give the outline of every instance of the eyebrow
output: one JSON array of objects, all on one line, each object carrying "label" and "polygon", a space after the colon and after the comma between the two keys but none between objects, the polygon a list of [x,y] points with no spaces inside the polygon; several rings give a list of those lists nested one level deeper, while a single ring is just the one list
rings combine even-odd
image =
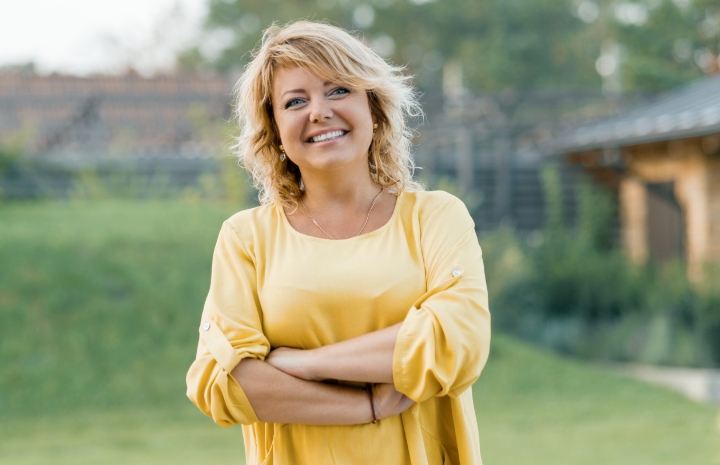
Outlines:
[{"label": "eyebrow", "polygon": [[[307,92],[303,89],[299,88],[298,89],[294,89],[290,90],[287,91],[282,94],[281,99],[285,97],[287,94],[296,93],[302,93]],[[325,81],[323,84],[324,88],[331,84],[334,82],[329,81]]]}]

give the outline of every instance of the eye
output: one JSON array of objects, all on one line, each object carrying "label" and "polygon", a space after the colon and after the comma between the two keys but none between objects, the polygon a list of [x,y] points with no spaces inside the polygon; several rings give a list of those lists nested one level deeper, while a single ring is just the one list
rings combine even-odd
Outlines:
[{"label": "eye", "polygon": [[295,106],[301,103],[302,103],[302,99],[298,98],[294,98],[290,100],[285,104],[285,108],[287,109],[293,106]]},{"label": "eye", "polygon": [[348,89],[344,87],[340,87],[333,89],[330,93],[331,96],[339,95],[343,95],[351,93],[352,92]]}]

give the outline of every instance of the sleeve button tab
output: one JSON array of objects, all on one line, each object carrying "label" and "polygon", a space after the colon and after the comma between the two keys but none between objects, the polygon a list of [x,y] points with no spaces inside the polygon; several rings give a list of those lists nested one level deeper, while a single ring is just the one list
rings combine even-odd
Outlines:
[{"label": "sleeve button tab", "polygon": [[458,269],[456,269],[452,271],[452,277],[457,277],[461,275],[463,273]]},{"label": "sleeve button tab", "polygon": [[210,327],[210,323],[208,322],[206,322],[202,327],[202,328],[204,331],[208,331]]}]

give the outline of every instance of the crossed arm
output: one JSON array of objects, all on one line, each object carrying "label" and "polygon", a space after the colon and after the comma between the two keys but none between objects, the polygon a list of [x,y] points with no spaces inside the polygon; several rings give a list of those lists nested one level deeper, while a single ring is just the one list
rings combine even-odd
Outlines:
[{"label": "crossed arm", "polygon": [[377,383],[373,388],[373,398],[376,417],[383,418],[398,414],[410,407],[414,402],[394,389],[392,368],[393,352],[402,322],[393,326],[342,342],[311,350],[279,348],[271,352],[265,361],[244,358],[232,371],[232,375],[242,388],[260,421],[296,423],[320,425],[342,425],[367,423],[371,421],[372,415],[368,396],[365,390],[349,386],[334,385],[320,382],[327,379],[371,383]]}]

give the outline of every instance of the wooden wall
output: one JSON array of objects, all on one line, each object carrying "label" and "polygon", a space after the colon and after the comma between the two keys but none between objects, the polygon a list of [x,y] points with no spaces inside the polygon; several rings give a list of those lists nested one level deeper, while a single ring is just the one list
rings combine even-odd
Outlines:
[{"label": "wooden wall", "polygon": [[619,185],[620,212],[622,228],[621,238],[624,248],[630,258],[637,263],[643,263],[651,257],[649,237],[655,232],[649,229],[649,196],[648,185],[673,182],[675,196],[682,212],[683,230],[683,255],[692,278],[700,279],[705,262],[720,262],[720,155],[708,150],[707,138],[693,138],[624,148],[622,152],[625,169]]},{"label": "wooden wall", "polygon": [[709,259],[720,264],[720,134],[706,138],[701,141],[701,146],[706,156],[708,200],[708,249],[707,254]]}]

